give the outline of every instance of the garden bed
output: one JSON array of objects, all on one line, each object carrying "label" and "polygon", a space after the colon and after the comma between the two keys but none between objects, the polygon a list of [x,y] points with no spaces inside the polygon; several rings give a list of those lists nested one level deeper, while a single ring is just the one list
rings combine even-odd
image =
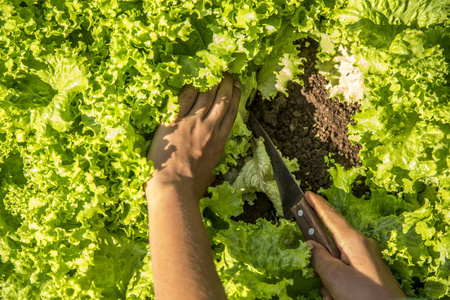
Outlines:
[{"label": "garden bed", "polygon": [[[276,146],[286,158],[298,160],[300,170],[293,175],[300,181],[300,186],[304,192],[309,191],[317,192],[321,188],[329,188],[332,183],[327,169],[337,163],[348,169],[354,166],[360,165],[359,152],[361,148],[360,143],[352,144],[348,138],[348,124],[355,124],[351,117],[360,110],[358,104],[347,104],[330,97],[326,89],[327,81],[318,71],[316,67],[316,58],[318,43],[310,38],[298,42],[299,56],[306,58],[304,74],[300,78],[305,85],[289,82],[288,87],[288,96],[280,93],[271,101],[265,100],[258,94],[250,105],[249,109],[260,122]],[[266,196],[262,193],[257,193],[258,198],[253,206],[246,204],[244,208],[244,213],[236,218],[253,224],[257,218],[261,217],[271,220],[275,218],[274,207]],[[360,187],[359,193],[364,193],[365,186]]]}]

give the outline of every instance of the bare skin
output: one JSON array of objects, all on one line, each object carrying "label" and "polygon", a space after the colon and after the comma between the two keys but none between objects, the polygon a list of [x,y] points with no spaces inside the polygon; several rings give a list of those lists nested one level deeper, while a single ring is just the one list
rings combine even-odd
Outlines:
[{"label": "bare skin", "polygon": [[316,242],[312,241],[307,242],[312,254],[311,263],[313,267],[322,280],[321,294],[324,299],[328,300],[335,299],[355,299],[376,300],[405,298],[405,295],[386,263],[383,259],[378,245],[375,240],[366,237],[355,229],[331,206],[320,196],[311,192],[307,192],[305,196],[309,204],[314,208],[326,227],[330,230],[341,252],[341,260],[334,258],[323,246]]},{"label": "bare skin", "polygon": [[[150,243],[155,294],[158,299],[226,299],[226,295],[216,270],[211,249],[199,208],[198,202],[204,193],[211,180],[211,173],[224,150],[225,144],[236,117],[240,96],[240,85],[226,73],[221,84],[204,93],[200,93],[192,87],[186,87],[179,96],[180,110],[176,120],[170,124],[161,126],[157,129],[147,158],[154,162],[155,169],[150,180],[146,183],[145,190],[148,203]],[[379,299],[403,298],[404,295],[385,262],[382,259],[377,244],[352,228],[340,215],[319,196],[309,192],[305,196],[333,234],[342,252],[342,260],[334,259],[321,245],[312,242],[312,265],[320,276],[324,285],[321,291],[325,299]]]},{"label": "bare skin", "polygon": [[200,93],[192,87],[186,87],[179,96],[180,109],[177,119],[169,125],[163,125],[158,128],[152,143],[148,158],[154,162],[155,170],[145,187],[149,213],[150,242],[156,299],[226,299],[226,295],[215,268],[209,240],[200,214],[198,202],[208,186],[213,169],[223,152],[226,141],[236,118],[240,96],[240,85],[227,73],[221,84],[204,93]]}]

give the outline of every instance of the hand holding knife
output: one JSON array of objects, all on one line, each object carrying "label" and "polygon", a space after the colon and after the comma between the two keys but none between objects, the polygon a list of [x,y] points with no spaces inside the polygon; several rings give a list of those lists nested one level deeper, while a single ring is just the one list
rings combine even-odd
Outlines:
[{"label": "hand holding knife", "polygon": [[280,194],[284,217],[289,220],[295,218],[306,240],[313,240],[323,245],[335,258],[340,259],[342,255],[328,234],[313,208],[307,202],[303,192],[295,180],[285,164],[270,138],[256,119],[250,114],[249,119],[249,123],[255,136],[259,137],[263,137],[266,150],[271,160],[274,174]]}]

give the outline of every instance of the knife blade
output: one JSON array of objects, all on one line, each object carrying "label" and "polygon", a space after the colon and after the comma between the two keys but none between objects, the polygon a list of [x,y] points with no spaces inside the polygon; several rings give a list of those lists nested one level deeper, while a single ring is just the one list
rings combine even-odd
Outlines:
[{"label": "knife blade", "polygon": [[250,112],[249,121],[252,130],[256,137],[263,137],[265,148],[271,160],[273,171],[279,191],[283,210],[284,217],[289,220],[295,218],[306,240],[313,240],[323,245],[335,258],[340,259],[341,254],[314,210],[306,200],[303,192],[297,183],[278,152],[270,138],[255,117]]}]

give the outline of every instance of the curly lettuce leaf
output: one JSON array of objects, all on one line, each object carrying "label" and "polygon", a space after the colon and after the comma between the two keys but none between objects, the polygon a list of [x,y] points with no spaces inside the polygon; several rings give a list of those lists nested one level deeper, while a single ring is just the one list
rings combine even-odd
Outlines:
[{"label": "curly lettuce leaf", "polygon": [[275,225],[264,219],[258,219],[255,225],[231,221],[228,229],[219,231],[213,240],[222,248],[215,255],[219,262],[215,263],[225,287],[227,293],[231,299],[271,299],[275,291],[280,299],[292,299],[288,294],[287,287],[293,284],[293,272],[300,270],[305,277],[312,277],[312,269],[308,268],[310,254],[306,245],[301,239],[301,234],[296,224],[282,219],[279,224]]},{"label": "curly lettuce leaf", "polygon": [[361,102],[361,113],[355,116],[356,126],[350,126],[351,139],[363,145],[361,156],[364,163],[369,169],[368,176],[374,183],[394,192],[400,191],[411,192],[415,189],[416,181],[445,186],[449,184],[449,172],[445,158],[448,152],[449,114],[442,113],[450,109],[448,80],[450,72],[449,57],[445,42],[450,33],[444,17],[448,8],[444,2],[436,1],[417,1],[413,3],[400,1],[366,1],[351,1],[345,9],[335,11],[332,19],[343,24],[342,28],[330,27],[330,34],[335,37],[335,48],[340,43],[348,45],[356,59],[356,65],[364,73],[365,87],[365,95]]},{"label": "curly lettuce leaf", "polygon": [[[394,195],[375,185],[370,185],[370,195],[367,199],[355,197],[352,193],[352,185],[362,170],[355,169],[345,170],[340,164],[330,170],[330,171],[334,185],[328,189],[319,191],[327,197],[328,201],[340,211],[345,218],[357,229],[378,242],[382,250],[383,257],[389,264],[395,276],[408,296],[430,298],[441,298],[448,294],[448,273],[449,269],[448,250],[448,227],[449,203],[448,198],[441,198],[434,185],[423,186],[419,192],[410,194],[403,194]],[[424,287],[419,287],[421,283]]]},{"label": "curly lettuce leaf", "polygon": [[236,189],[232,187],[229,183],[225,181],[224,183],[218,186],[208,188],[208,192],[212,194],[212,196],[208,198],[201,199],[200,204],[200,211],[204,211],[204,208],[208,207],[221,218],[229,223],[231,216],[235,217],[244,212],[243,211],[243,202],[241,193]]},{"label": "curly lettuce leaf", "polygon": [[274,48],[266,60],[258,74],[258,88],[264,99],[269,99],[276,95],[280,91],[287,95],[286,88],[288,81],[299,83],[298,75],[302,74],[302,64],[305,59],[298,57],[298,51],[293,42],[297,40],[301,37],[293,26],[286,24],[280,29],[274,42]]}]

